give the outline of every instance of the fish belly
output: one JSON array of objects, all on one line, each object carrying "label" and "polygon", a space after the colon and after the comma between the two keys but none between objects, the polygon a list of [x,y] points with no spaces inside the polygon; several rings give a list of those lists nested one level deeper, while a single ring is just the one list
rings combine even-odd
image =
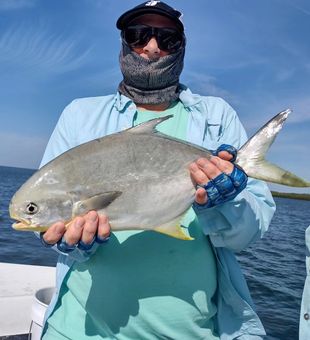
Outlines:
[{"label": "fish belly", "polygon": [[112,230],[121,230],[134,229],[151,230],[168,222],[173,221],[178,217],[183,215],[189,208],[194,201],[195,189],[188,174],[167,178],[165,180],[155,179],[134,184],[129,186],[127,191],[125,192],[110,205],[102,211],[109,216],[109,218]]}]

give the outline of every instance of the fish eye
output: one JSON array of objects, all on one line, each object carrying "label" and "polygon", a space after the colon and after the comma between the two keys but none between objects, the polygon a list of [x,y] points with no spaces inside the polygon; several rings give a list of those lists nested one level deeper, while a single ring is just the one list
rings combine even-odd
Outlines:
[{"label": "fish eye", "polygon": [[26,212],[29,214],[34,214],[38,212],[38,206],[34,203],[30,202],[26,207]]}]

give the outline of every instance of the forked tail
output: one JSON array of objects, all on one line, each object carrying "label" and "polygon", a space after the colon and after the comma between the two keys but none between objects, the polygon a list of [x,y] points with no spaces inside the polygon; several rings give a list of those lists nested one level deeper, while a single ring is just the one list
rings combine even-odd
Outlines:
[{"label": "forked tail", "polygon": [[235,163],[242,167],[248,176],[266,181],[280,184],[295,187],[310,187],[310,182],[306,181],[299,177],[265,160],[265,155],[266,153],[278,134],[291,111],[292,110],[288,109],[279,113],[266,124],[252,137],[242,146],[238,152],[238,155]]}]

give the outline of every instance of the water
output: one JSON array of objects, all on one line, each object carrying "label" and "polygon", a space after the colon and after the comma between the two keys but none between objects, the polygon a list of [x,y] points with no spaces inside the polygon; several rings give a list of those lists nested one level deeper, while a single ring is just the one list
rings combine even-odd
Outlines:
[{"label": "water", "polygon": [[[270,227],[263,240],[259,241],[238,255],[239,260],[246,276],[257,311],[266,329],[268,335],[267,340],[298,340],[299,311],[305,275],[305,251],[304,236],[305,230],[310,223],[310,201],[305,201],[277,198],[277,211]],[[56,264],[57,254],[52,250],[43,247],[35,235],[30,232],[15,232],[11,227],[12,222],[7,213],[9,201],[14,193],[27,178],[31,176],[34,170],[5,167],[0,167],[0,262],[19,263],[25,264],[53,266]]]},{"label": "water", "polygon": [[6,167],[0,167],[0,247],[0,262],[53,266],[56,264],[57,256],[56,252],[42,246],[37,237],[31,232],[24,232],[16,231],[11,228],[12,222],[8,215],[8,206],[11,198],[18,188],[33,174],[34,170]]},{"label": "water", "polygon": [[306,274],[305,267],[305,231],[310,223],[310,201],[295,200],[280,198],[276,198],[277,210],[269,229],[264,238],[256,243],[240,254],[240,261],[248,282],[249,287],[259,315],[269,335],[268,339],[288,339],[293,340],[298,339],[298,329],[300,305],[304,282]]}]

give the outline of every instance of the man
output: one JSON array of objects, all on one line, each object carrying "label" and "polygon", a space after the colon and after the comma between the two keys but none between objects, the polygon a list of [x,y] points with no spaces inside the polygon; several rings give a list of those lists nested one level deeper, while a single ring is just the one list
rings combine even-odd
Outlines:
[{"label": "man", "polygon": [[43,243],[48,246],[56,245],[61,254],[57,266],[57,286],[56,293],[47,313],[43,339],[249,339],[260,338],[264,333],[261,323],[251,307],[252,303],[247,287],[233,253],[242,249],[261,236],[268,227],[274,211],[274,202],[265,184],[248,178],[241,169],[236,168],[232,162],[236,155],[236,150],[225,143],[238,148],[245,142],[246,136],[236,114],[230,106],[220,98],[206,97],[193,94],[178,81],[182,70],[186,41],[180,13],[161,1],[148,1],[124,13],[117,21],[117,27],[121,30],[122,44],[120,63],[123,78],[116,95],[75,100],[63,112],[46,149],[42,165],[72,147],[107,134],[113,133],[156,117],[173,114],[173,118],[158,126],[158,130],[175,137],[215,150],[218,156],[209,160],[202,158],[190,165],[189,174],[197,188],[193,209],[189,210],[182,222],[196,240],[187,242],[145,231],[124,231],[111,234],[108,216],[100,216],[94,211],[76,219],[66,231],[63,221],[56,223],[41,237]]},{"label": "man", "polygon": [[305,232],[306,255],[306,277],[303,292],[301,304],[300,314],[299,331],[299,340],[305,340],[309,338],[310,330],[310,227],[309,225]]}]

